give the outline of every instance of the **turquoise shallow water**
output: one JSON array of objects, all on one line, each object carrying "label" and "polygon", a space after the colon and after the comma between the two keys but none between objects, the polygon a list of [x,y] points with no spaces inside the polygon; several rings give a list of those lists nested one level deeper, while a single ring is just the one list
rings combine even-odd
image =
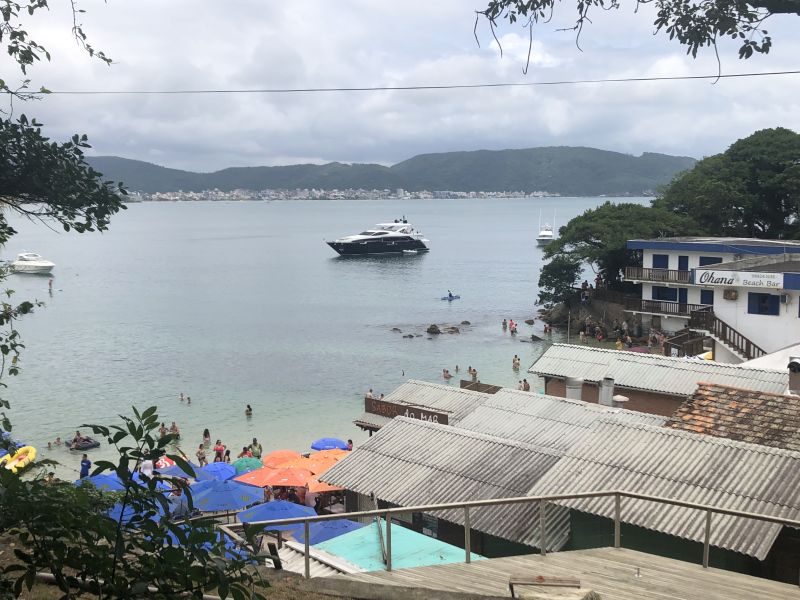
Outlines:
[{"label": "turquoise shallow water", "polygon": [[[25,342],[21,376],[7,379],[16,436],[42,448],[58,435],[65,436],[83,422],[109,423],[132,406],[145,407],[156,404],[165,421],[176,420],[183,431],[183,451],[195,449],[205,427],[234,449],[257,436],[266,449],[286,447],[304,451],[316,437],[335,436],[360,442],[365,436],[350,422],[363,411],[363,393],[369,388],[386,394],[409,377],[441,382],[441,369],[473,365],[484,382],[515,387],[518,375],[510,368],[513,354],[519,354],[525,368],[545,349],[543,343],[520,343],[501,332],[503,317],[521,321],[534,315],[541,251],[535,246],[540,210],[551,217],[556,207],[559,224],[606,199],[585,198],[191,203],[135,204],[116,218],[105,234],[65,234],[25,221],[13,221],[20,232],[5,250],[6,258],[24,250],[38,252],[55,262],[53,297],[48,297],[46,277],[12,275],[7,282],[19,298],[39,298],[47,305],[19,323]],[[429,255],[340,259],[322,242],[404,215],[432,241]],[[404,339],[391,328],[419,334],[430,323],[459,323],[464,319],[473,323],[458,335]],[[46,454],[73,468],[79,459],[62,449]],[[439,300],[450,288],[462,298],[451,303]],[[532,328],[521,324],[520,336],[542,330],[539,322]],[[180,391],[193,397],[190,407],[178,400]],[[246,420],[243,410],[248,403],[254,407],[254,416]]]}]

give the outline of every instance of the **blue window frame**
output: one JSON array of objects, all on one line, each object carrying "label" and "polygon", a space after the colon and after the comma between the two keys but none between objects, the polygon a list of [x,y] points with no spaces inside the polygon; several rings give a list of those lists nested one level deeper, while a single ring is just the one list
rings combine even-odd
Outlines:
[{"label": "blue window frame", "polygon": [[678,270],[683,271],[687,271],[689,270],[688,265],[689,257],[687,256],[678,256]]},{"label": "blue window frame", "polygon": [[752,314],[778,316],[780,312],[780,296],[772,294],[749,292],[748,295],[748,313]]},{"label": "blue window frame", "polygon": [[700,290],[700,303],[704,305],[713,305],[714,301],[714,290]]},{"label": "blue window frame", "polygon": [[652,258],[652,268],[657,269],[668,269],[669,261],[669,255],[663,254],[654,254]]},{"label": "blue window frame", "polygon": [[652,286],[652,300],[669,301],[676,302],[678,299],[678,288],[671,288],[660,286]]},{"label": "blue window frame", "polygon": [[723,259],[720,257],[716,257],[701,256],[699,259],[699,266],[704,266],[711,265],[723,262]]}]

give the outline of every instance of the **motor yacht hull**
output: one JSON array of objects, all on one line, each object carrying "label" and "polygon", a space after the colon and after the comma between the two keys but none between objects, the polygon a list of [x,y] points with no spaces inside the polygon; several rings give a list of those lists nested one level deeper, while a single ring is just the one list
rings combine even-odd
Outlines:
[{"label": "motor yacht hull", "polygon": [[23,261],[13,261],[9,266],[12,272],[16,273],[37,274],[50,274],[55,265],[51,263],[27,263]]},{"label": "motor yacht hull", "polygon": [[365,255],[394,254],[411,253],[408,251],[413,251],[416,253],[425,252],[429,250],[427,246],[421,240],[415,239],[407,240],[382,240],[338,241],[326,242],[330,247],[340,255],[345,256]]}]

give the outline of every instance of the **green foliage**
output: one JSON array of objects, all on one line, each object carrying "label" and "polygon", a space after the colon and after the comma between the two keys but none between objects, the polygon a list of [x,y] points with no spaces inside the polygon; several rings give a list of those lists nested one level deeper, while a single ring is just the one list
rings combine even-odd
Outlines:
[{"label": "green foliage", "polygon": [[[126,192],[121,183],[101,182],[99,173],[85,162],[84,150],[90,147],[85,136],[74,135],[71,140],[64,143],[53,142],[42,134],[41,124],[22,115],[17,122],[0,118],[0,203],[29,217],[51,219],[61,224],[64,230],[82,232],[106,229],[111,216],[125,208],[121,199]],[[4,213],[0,213],[0,243],[4,243],[15,233],[8,223]]]},{"label": "green foliage", "polygon": [[574,294],[574,288],[578,281],[582,271],[581,262],[565,255],[557,255],[542,267],[538,283],[539,291],[538,303],[548,308],[558,303],[565,301]]},{"label": "green foliage", "polygon": [[252,190],[309,188],[336,189],[356,188],[379,189],[478,191],[504,191],[519,190],[527,192],[543,190],[564,195],[642,195],[656,190],[667,183],[679,172],[693,167],[695,159],[650,153],[637,157],[620,153],[581,147],[546,147],[497,151],[452,152],[418,155],[390,167],[366,164],[295,165],[275,167],[230,168],[211,173],[196,173],[160,167],[149,163],[113,157],[91,157],[88,162],[112,179],[125,181],[129,188],[145,192],[198,191],[216,188],[225,191],[239,188]]},{"label": "green foliage", "polygon": [[705,233],[722,236],[738,236],[772,238],[800,238],[800,135],[786,128],[763,129],[737,141],[723,153],[703,159],[692,170],[677,177],[654,203],[654,207],[692,217]]},{"label": "green foliage", "polygon": [[664,210],[631,203],[614,204],[607,202],[597,208],[588,210],[584,214],[569,221],[567,225],[560,229],[559,237],[545,247],[545,258],[568,257],[572,260],[588,264],[601,275],[606,283],[613,287],[620,281],[621,273],[625,266],[634,264],[632,254],[627,248],[627,240],[634,239],[697,234],[701,233],[695,222],[687,216],[675,214]]},{"label": "green foliage", "polygon": [[[773,41],[761,24],[772,14],[779,13],[800,15],[800,2],[793,0],[701,0],[693,3],[680,0],[660,0],[655,4],[658,10],[653,24],[657,33],[663,33],[686,48],[687,53],[695,57],[700,49],[706,47],[716,47],[719,39],[730,38],[740,43],[738,54],[740,59],[747,59],[758,53],[768,53]],[[489,21],[493,32],[501,20],[507,20],[511,25],[519,21],[527,27],[550,20],[561,3],[556,0],[490,0],[486,9],[477,12]],[[620,0],[577,0],[572,6],[577,8],[577,16],[573,27],[568,29],[577,33],[578,41],[584,25],[591,22],[591,14],[603,10],[620,9]]]},{"label": "green foliage", "polygon": [[[125,486],[124,492],[100,493],[90,484],[75,486],[68,482],[50,482],[40,479],[26,480],[0,468],[0,531],[15,536],[20,545],[15,549],[16,562],[5,569],[6,574],[14,577],[14,592],[18,595],[31,588],[36,572],[52,573],[65,599],[89,595],[105,598],[174,598],[186,593],[199,598],[204,591],[213,590],[223,597],[262,598],[253,588],[260,578],[248,560],[228,551],[212,520],[203,518],[180,523],[170,516],[170,504],[156,486],[165,482],[184,491],[191,507],[191,493],[184,480],[156,475],[150,479],[143,476],[144,485],[137,484],[130,475],[137,463],[148,458],[155,461],[165,453],[172,436],[158,437],[159,418],[154,406],[140,413],[134,408],[134,418],[122,417],[122,425],[110,426],[84,425],[116,447],[120,457],[116,463],[98,461],[94,474],[113,470]],[[109,516],[109,509],[115,504],[121,508],[118,521]],[[192,472],[181,456],[169,456]]]}]

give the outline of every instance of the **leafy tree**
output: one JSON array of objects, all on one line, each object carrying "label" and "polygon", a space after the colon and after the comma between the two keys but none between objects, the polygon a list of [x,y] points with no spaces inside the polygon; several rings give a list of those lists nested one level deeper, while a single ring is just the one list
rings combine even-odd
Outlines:
[{"label": "leafy tree", "polygon": [[565,255],[556,255],[547,263],[541,269],[538,285],[540,291],[538,302],[548,308],[558,303],[567,301],[574,293],[574,287],[577,283],[582,272],[582,265],[580,261]]},{"label": "leafy tree", "polygon": [[[69,482],[25,480],[2,468],[0,475],[3,493],[0,497],[0,529],[14,534],[22,545],[14,551],[18,562],[7,567],[6,572],[15,575],[14,592],[17,596],[33,585],[37,572],[50,572],[66,599],[90,594],[99,598],[175,598],[185,594],[199,598],[208,590],[238,599],[263,597],[255,588],[259,576],[250,564],[255,554],[245,549],[228,547],[210,518],[183,522],[171,516],[171,505],[159,487],[181,488],[191,508],[192,497],[184,479],[155,475],[151,478],[142,475],[139,483],[130,474],[137,463],[147,458],[155,460],[165,455],[173,436],[155,437],[160,422],[154,406],[140,413],[134,408],[134,418],[122,417],[122,424],[113,426],[84,425],[118,449],[118,462],[97,461],[95,473],[114,472],[124,486],[124,491],[100,494],[90,483],[76,486]],[[190,475],[193,470],[181,456],[169,454]]]},{"label": "leafy tree", "polygon": [[[657,33],[667,34],[669,38],[686,47],[687,53],[695,57],[700,49],[706,47],[716,47],[718,41],[725,37],[740,41],[739,58],[746,59],[757,53],[768,53],[773,41],[762,23],[773,14],[800,15],[800,0],[699,0],[695,2],[680,0],[637,0],[636,5],[655,2],[657,13],[653,24]],[[478,11],[478,15],[486,18],[494,31],[500,20],[506,20],[512,24],[520,21],[530,28],[530,36],[534,24],[549,21],[560,6],[558,0],[490,0],[486,9]],[[621,5],[618,0],[576,0],[577,16],[574,24],[570,29],[579,37],[584,26],[591,21],[591,15],[600,10],[620,9]]]},{"label": "leafy tree", "polygon": [[[50,573],[66,599],[90,594],[99,598],[174,598],[186,594],[199,598],[206,589],[235,599],[257,597],[255,573],[240,553],[228,550],[210,521],[201,519],[179,524],[170,514],[168,501],[156,487],[165,483],[186,489],[184,482],[161,477],[145,478],[142,486],[131,475],[139,461],[164,455],[170,436],[156,440],[152,432],[159,426],[155,407],[123,420],[122,426],[91,426],[96,435],[104,435],[120,454],[117,463],[99,461],[95,473],[113,469],[126,490],[118,494],[100,494],[90,486],[75,486],[29,473],[22,476],[0,467],[0,536],[14,536],[18,543],[13,552],[17,562],[6,566],[0,575],[0,595],[19,595],[32,587],[39,572]],[[16,233],[6,218],[11,210],[31,218],[55,222],[68,231],[86,232],[106,230],[112,216],[122,209],[123,185],[104,181],[84,160],[84,150],[89,147],[86,136],[76,135],[64,143],[53,142],[43,135],[41,125],[24,117],[0,119],[0,245]],[[0,0],[0,42],[24,74],[38,60],[51,58],[44,46],[30,38],[19,18],[48,8],[48,0]],[[22,344],[15,322],[35,309],[34,302],[11,303],[13,292],[7,291],[7,300],[0,305],[0,377],[18,374]],[[8,401],[0,398],[0,446],[14,454]],[[89,55],[111,62],[103,53],[91,47],[77,19],[82,12],[72,0],[73,34]],[[39,95],[28,90],[28,79],[11,88],[5,79],[0,79],[0,93],[6,92],[10,100],[26,101]],[[110,505],[118,503],[118,511],[109,513]],[[191,507],[191,495],[187,489],[187,502]],[[180,455],[171,457],[182,464]]]},{"label": "leafy tree", "polygon": [[[618,287],[623,267],[635,264],[635,254],[627,249],[627,241],[631,239],[698,234],[702,232],[691,218],[664,210],[631,203],[614,204],[607,202],[597,208],[588,210],[584,214],[569,221],[567,225],[560,228],[558,238],[546,246],[544,256],[549,259],[562,258],[592,267],[610,287]],[[575,281],[570,270],[555,269],[564,274],[559,285],[574,285]],[[546,292],[554,294],[556,288],[551,287]],[[548,279],[552,282],[552,273],[548,273]]]},{"label": "leafy tree", "polygon": [[786,128],[763,129],[737,141],[724,152],[699,161],[693,169],[675,178],[654,203],[654,207],[692,217],[706,233],[723,236],[739,236],[773,238],[800,238],[800,135]]}]

